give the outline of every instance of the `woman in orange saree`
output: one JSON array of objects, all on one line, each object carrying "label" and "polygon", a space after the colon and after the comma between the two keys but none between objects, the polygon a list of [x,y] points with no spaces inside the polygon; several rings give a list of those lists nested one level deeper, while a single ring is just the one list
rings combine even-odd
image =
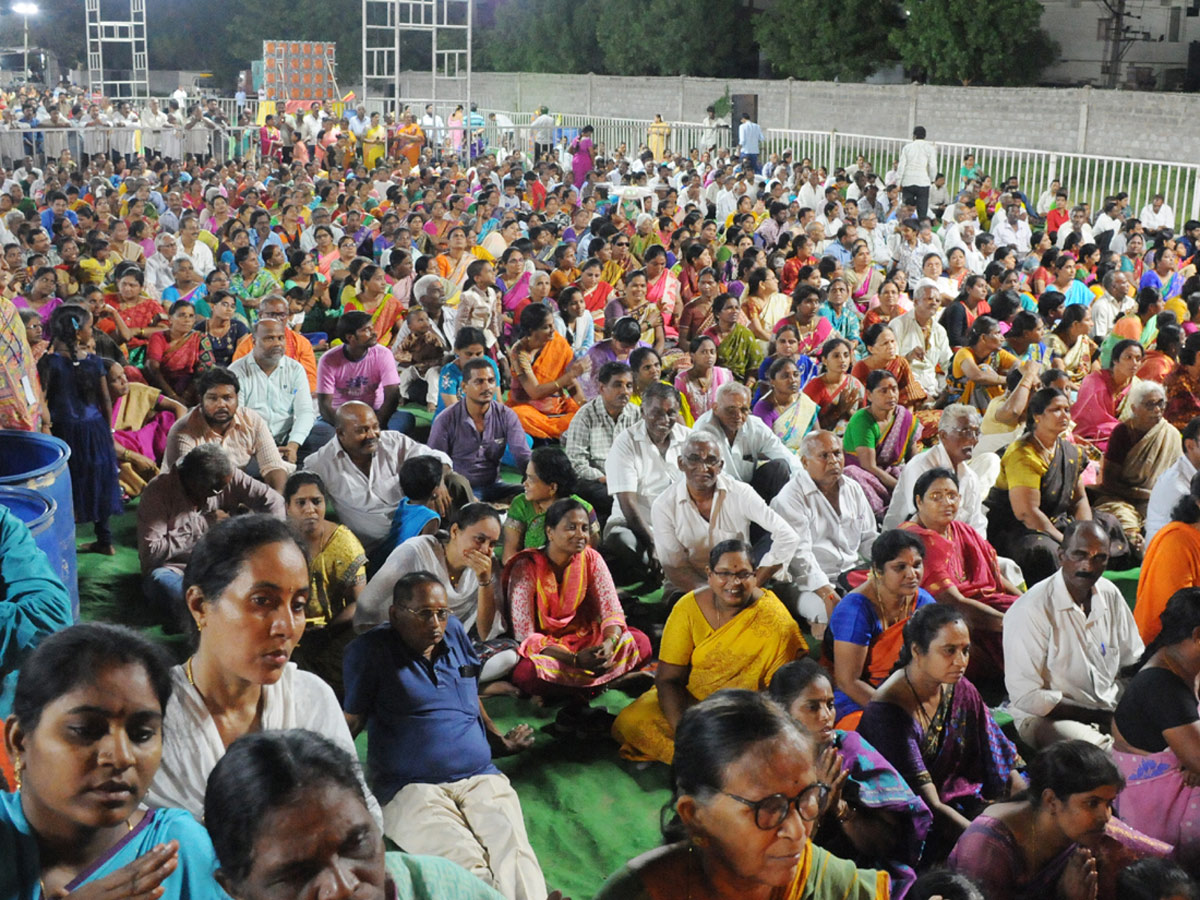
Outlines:
[{"label": "woman in orange saree", "polygon": [[576,379],[589,369],[586,357],[576,361],[570,343],[554,329],[552,310],[541,304],[530,304],[521,311],[519,326],[520,338],[513,343],[508,356],[512,380],[508,404],[518,416],[525,431],[534,438],[560,438],[584,399]]}]

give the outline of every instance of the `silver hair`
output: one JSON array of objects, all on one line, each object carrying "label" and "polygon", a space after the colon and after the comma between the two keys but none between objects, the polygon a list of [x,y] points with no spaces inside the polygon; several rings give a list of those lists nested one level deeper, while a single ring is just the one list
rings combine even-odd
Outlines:
[{"label": "silver hair", "polygon": [[167,240],[176,241],[176,237],[174,233],[164,231],[159,233],[159,234],[155,239],[155,245],[156,249],[161,249],[162,246]]},{"label": "silver hair", "polygon": [[751,396],[751,391],[747,386],[739,382],[734,381],[730,381],[718,388],[716,395],[716,399],[718,403],[723,400],[731,394],[736,393],[742,396]]},{"label": "silver hair", "polygon": [[680,452],[681,455],[689,453],[691,449],[701,444],[709,444],[715,447],[719,450],[719,444],[716,436],[710,432],[702,429],[691,431],[685,439]]},{"label": "silver hair", "polygon": [[179,255],[174,257],[171,263],[171,273],[177,276],[184,262],[193,264],[191,258],[185,255]]},{"label": "silver hair", "polygon": [[810,432],[803,437],[801,442],[800,453],[802,459],[810,458],[817,441],[831,436],[837,442],[837,436],[832,432],[818,429]]},{"label": "silver hair", "polygon": [[1129,402],[1130,406],[1136,406],[1140,405],[1151,395],[1156,395],[1165,398],[1165,389],[1163,385],[1154,381],[1142,379],[1136,380],[1130,391]]},{"label": "silver hair", "polygon": [[440,276],[433,274],[426,274],[415,282],[412,289],[412,297],[419,302],[425,297],[434,284],[441,281]]},{"label": "silver hair", "polygon": [[938,426],[939,433],[949,433],[952,425],[958,426],[964,423],[970,426],[980,426],[981,418],[979,411],[973,406],[960,403],[948,405],[942,412]]},{"label": "silver hair", "polygon": [[923,298],[924,292],[929,291],[936,293],[938,293],[938,288],[936,284],[932,283],[920,283],[915,289],[912,294],[912,299],[915,301]]},{"label": "silver hair", "polygon": [[1114,296],[1113,291],[1113,286],[1116,276],[1123,273],[1116,269],[1109,270],[1111,271],[1106,272],[1102,280],[1102,285],[1104,289],[1110,296]]}]

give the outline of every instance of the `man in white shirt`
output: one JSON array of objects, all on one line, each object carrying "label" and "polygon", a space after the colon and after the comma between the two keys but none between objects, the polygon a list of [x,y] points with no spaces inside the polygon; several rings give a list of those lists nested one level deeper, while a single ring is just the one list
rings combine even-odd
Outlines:
[{"label": "man in white shirt", "polygon": [[1102,279],[1103,293],[1094,300],[1090,308],[1093,322],[1092,336],[1101,341],[1110,333],[1114,324],[1122,315],[1135,307],[1136,301],[1130,297],[1128,275],[1118,270],[1109,270]]},{"label": "man in white shirt", "polygon": [[760,418],[751,415],[751,394],[749,388],[737,382],[729,382],[718,389],[714,408],[703,414],[694,422],[696,432],[707,432],[715,438],[723,459],[725,475],[751,485],[765,500],[775,496],[793,473],[801,468],[796,456]]},{"label": "man in white shirt", "polygon": [[445,125],[443,119],[435,113],[433,103],[425,104],[424,113],[420,120],[420,126],[425,133],[429,144],[434,147],[440,147],[443,139]]},{"label": "man in white shirt", "polygon": [[914,375],[930,397],[937,397],[941,391],[937,370],[940,365],[943,372],[948,371],[953,358],[948,337],[944,327],[933,318],[940,307],[940,295],[936,284],[928,283],[919,285],[913,295],[913,309],[893,320],[890,324],[897,341],[899,354],[907,359]]},{"label": "man in white shirt", "polygon": [[155,299],[160,299],[164,290],[174,284],[175,277],[172,271],[172,265],[177,249],[177,240],[173,234],[164,231],[159,233],[155,239],[156,252],[147,259],[145,270],[145,287],[149,295]]},{"label": "man in white shirt", "polygon": [[1082,206],[1076,206],[1072,208],[1070,220],[1062,225],[1059,229],[1056,236],[1056,244],[1060,249],[1065,246],[1068,236],[1074,232],[1079,233],[1081,238],[1080,244],[1094,243],[1094,235],[1091,227],[1086,220],[1086,209]]},{"label": "man in white shirt", "polygon": [[711,151],[716,149],[717,143],[717,129],[720,123],[715,116],[715,111],[714,107],[710,106],[706,110],[706,114],[704,118],[701,122],[703,129],[701,137],[701,149]]},{"label": "man in white shirt", "polygon": [[1120,212],[1120,204],[1115,200],[1110,200],[1105,203],[1102,211],[1093,224],[1093,232],[1098,241],[1104,241],[1103,235],[1107,234],[1109,241],[1121,230],[1122,220]]},{"label": "man in white shirt", "polygon": [[1164,230],[1175,231],[1175,215],[1170,205],[1166,204],[1164,195],[1156,194],[1151,201],[1142,208],[1139,217],[1148,236],[1155,238]]},{"label": "man in white shirt", "polygon": [[1016,248],[1019,257],[1024,257],[1031,250],[1031,229],[1027,222],[1021,218],[1021,205],[1017,202],[1010,202],[1005,207],[1006,216],[1002,220],[998,217],[992,222],[991,231],[998,246],[1011,246]]},{"label": "man in white shirt", "polygon": [[1171,513],[1178,501],[1190,494],[1192,481],[1200,467],[1200,415],[1188,422],[1182,431],[1183,454],[1157,479],[1149,497],[1145,523],[1145,546],[1149,545],[1155,534],[1171,521]]},{"label": "man in white shirt", "polygon": [[553,132],[555,123],[546,106],[541,106],[538,112],[538,116],[531,121],[530,130],[534,144],[534,163],[538,162],[543,156],[550,156],[553,152]]},{"label": "man in white shirt", "polygon": [[664,573],[667,594],[685,593],[707,585],[708,556],[712,547],[726,539],[750,540],[750,527],[757,524],[766,534],[755,543],[756,579],[760,587],[794,558],[800,540],[785,520],[769,508],[751,487],[722,473],[723,461],[717,439],[711,433],[694,431],[685,439],[677,463],[684,476],[654,501],[651,512],[656,555]]},{"label": "man in white shirt", "polygon": [[895,183],[901,187],[904,202],[915,206],[918,218],[926,217],[929,209],[930,188],[937,174],[936,146],[926,140],[926,129],[922,126],[916,126],[913,133],[913,140],[902,148],[896,174]]},{"label": "man in white shirt", "polygon": [[[902,469],[892,496],[892,500],[882,523],[883,529],[897,528],[915,512],[913,489],[920,475],[934,468],[945,468],[954,471],[959,481],[960,504],[956,518],[972,527],[986,540],[987,534],[987,517],[982,505],[984,492],[980,478],[968,463],[979,440],[981,419],[977,410],[971,406],[956,403],[945,408],[938,422],[939,442],[931,448],[916,455]],[[996,475],[999,471],[999,457],[989,453],[984,460],[985,465],[995,461]]]},{"label": "man in white shirt", "polygon": [[1066,527],[1058,553],[1061,570],[1020,596],[1004,616],[1003,637],[1006,687],[1018,735],[1035,750],[1059,741],[1080,739],[1109,750],[1114,740],[1109,732],[1119,693],[1118,678],[1120,670],[1136,661],[1144,649],[1134,618],[1119,588],[1101,576],[1108,563],[1110,540],[1104,528],[1091,520],[1077,520]]},{"label": "man in white shirt", "polygon": [[320,226],[330,229],[335,245],[344,235],[344,230],[332,223],[331,212],[327,207],[319,205],[312,210],[312,224],[301,232],[300,243],[300,249],[306,252],[312,252],[316,247],[315,229]]},{"label": "man in white shirt", "polygon": [[241,404],[257,412],[264,418],[282,457],[289,463],[302,463],[307,457],[333,438],[334,430],[327,422],[317,420],[306,372],[300,363],[286,356],[286,327],[279,319],[263,317],[257,321],[253,334],[254,345],[251,353],[233,362],[229,370],[237,375],[241,384]]},{"label": "man in white shirt", "polygon": [[770,507],[792,527],[799,540],[798,548],[789,565],[789,571],[799,590],[798,612],[810,622],[815,637],[821,637],[833,608],[839,599],[836,584],[841,574],[857,567],[867,558],[878,533],[875,517],[862,487],[844,474],[844,453],[840,439],[830,432],[814,431],[804,437],[801,448],[803,466],[771,502]]},{"label": "man in white shirt", "polygon": [[197,275],[204,279],[216,267],[213,253],[209,246],[199,239],[200,227],[198,219],[193,215],[188,215],[182,218],[176,254],[176,258],[183,257],[190,259]]},{"label": "man in white shirt", "polygon": [[[304,468],[321,476],[342,522],[357,536],[369,553],[388,534],[396,508],[404,495],[399,483],[399,470],[405,460],[414,456],[431,455],[441,460],[447,472],[451,469],[450,457],[395,431],[382,431],[374,410],[364,402],[350,401],[340,406],[336,413],[336,437],[307,459]],[[434,499],[448,510],[451,498],[445,487],[439,487]]]},{"label": "man in white shirt", "polygon": [[758,124],[752,120],[748,114],[743,113],[740,118],[738,138],[739,152],[741,159],[750,172],[757,172],[759,167],[759,156],[761,144],[765,138],[762,130]]},{"label": "man in white shirt", "polygon": [[605,527],[602,549],[612,571],[633,572],[647,566],[657,569],[651,511],[654,500],[684,477],[678,463],[682,443],[692,431],[677,420],[680,405],[678,392],[669,384],[653,383],[644,392],[641,406],[642,420],[617,436],[604,464],[608,491],[613,501],[612,513]]}]

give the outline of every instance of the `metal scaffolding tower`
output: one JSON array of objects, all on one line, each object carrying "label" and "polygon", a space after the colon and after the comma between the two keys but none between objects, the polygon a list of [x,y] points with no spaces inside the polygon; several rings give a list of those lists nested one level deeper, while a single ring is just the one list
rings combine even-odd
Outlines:
[{"label": "metal scaffolding tower", "polygon": [[145,98],[149,96],[148,64],[146,38],[145,0],[86,0],[88,47],[88,77],[90,90],[111,97]]},{"label": "metal scaffolding tower", "polygon": [[[471,91],[473,1],[469,0],[363,0],[363,99],[383,100],[386,109],[397,109],[405,99],[414,99],[446,103],[463,103],[468,109]],[[428,38],[430,48],[430,93],[428,97],[402,98],[400,75],[406,61],[402,56],[402,43],[407,54],[415,54],[414,43],[420,46]]]}]

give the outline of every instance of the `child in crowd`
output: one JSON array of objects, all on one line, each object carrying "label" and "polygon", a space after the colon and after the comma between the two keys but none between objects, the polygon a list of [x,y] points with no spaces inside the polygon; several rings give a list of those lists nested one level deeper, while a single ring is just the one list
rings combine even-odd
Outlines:
[{"label": "child in crowd", "polygon": [[48,348],[48,344],[43,335],[43,322],[38,312],[31,309],[20,309],[19,313],[25,328],[27,338],[35,363],[42,358]]},{"label": "child in crowd", "polygon": [[70,446],[69,470],[71,475],[75,521],[95,523],[95,541],[79,548],[83,552],[95,552],[107,555],[115,553],[108,517],[122,512],[122,500],[118,480],[118,468],[111,428],[112,406],[104,363],[84,348],[91,338],[92,316],[84,307],[65,303],[52,313],[49,325],[51,348],[38,363],[38,370],[50,417],[52,433]]},{"label": "child in crowd", "polygon": [[421,306],[414,306],[407,313],[406,320],[410,332],[396,348],[394,355],[399,368],[401,396],[407,398],[415,381],[425,382],[424,400],[430,414],[436,410],[438,402],[438,386],[441,366],[448,350],[434,329],[426,311]]}]

